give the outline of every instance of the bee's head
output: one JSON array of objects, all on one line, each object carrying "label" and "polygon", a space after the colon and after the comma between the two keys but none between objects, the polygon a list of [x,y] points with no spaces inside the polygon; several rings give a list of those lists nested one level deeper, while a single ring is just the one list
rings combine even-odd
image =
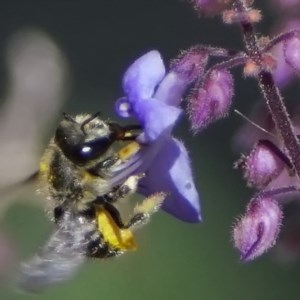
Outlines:
[{"label": "bee's head", "polygon": [[64,117],[57,129],[55,135],[55,142],[63,152],[70,160],[79,165],[82,165],[105,154],[106,152],[116,139],[114,131],[111,130],[109,124],[100,119],[98,114],[92,116],[88,115],[79,115],[74,118],[68,115],[64,114]]}]

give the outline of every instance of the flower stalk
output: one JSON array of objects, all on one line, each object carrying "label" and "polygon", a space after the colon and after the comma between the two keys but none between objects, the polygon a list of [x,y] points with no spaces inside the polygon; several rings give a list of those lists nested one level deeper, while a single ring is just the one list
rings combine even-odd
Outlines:
[{"label": "flower stalk", "polygon": [[[258,75],[258,80],[260,89],[264,97],[267,106],[271,114],[277,130],[282,139],[287,152],[287,154],[295,169],[295,172],[300,180],[300,143],[293,128],[293,126],[280,92],[273,79],[271,72],[262,68]],[[240,22],[243,33],[246,50],[249,56],[257,65],[262,66],[263,57],[263,52],[259,44],[259,42],[253,26],[249,21],[245,20]],[[248,8],[243,0],[235,0],[234,5],[235,9],[244,14]]]}]

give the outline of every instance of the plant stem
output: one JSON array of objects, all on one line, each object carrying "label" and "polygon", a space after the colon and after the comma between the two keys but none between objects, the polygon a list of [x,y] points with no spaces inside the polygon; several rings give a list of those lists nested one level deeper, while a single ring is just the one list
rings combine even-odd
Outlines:
[{"label": "plant stem", "polygon": [[[269,71],[262,69],[258,75],[258,80],[260,89],[264,97],[267,106],[271,114],[277,130],[282,139],[289,158],[293,165],[298,178],[300,178],[300,143],[295,133],[289,116],[279,90],[274,81],[272,75]],[[244,37],[245,48],[249,57],[259,66],[263,66],[263,51],[259,45],[256,33],[253,26],[250,22],[244,21],[241,24]],[[243,0],[236,0],[234,3],[234,9],[244,14],[247,12],[247,8]]]}]

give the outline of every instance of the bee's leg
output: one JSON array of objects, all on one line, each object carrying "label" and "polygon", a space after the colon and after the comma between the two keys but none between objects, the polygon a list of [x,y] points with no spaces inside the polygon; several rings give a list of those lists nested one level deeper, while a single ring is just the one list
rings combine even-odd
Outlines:
[{"label": "bee's leg", "polygon": [[118,256],[121,252],[116,249],[111,249],[108,244],[104,239],[101,233],[99,235],[99,232],[94,232],[94,234],[90,236],[90,240],[87,251],[87,256],[95,258],[106,258]]},{"label": "bee's leg", "polygon": [[93,202],[93,203],[98,204],[103,204],[106,202],[111,203],[115,202],[132,194],[136,192],[138,184],[138,182],[143,176],[144,178],[144,174],[139,174],[137,175],[133,175],[129,177],[128,178],[122,185],[117,186],[110,192],[102,196],[97,197]]},{"label": "bee's leg", "polygon": [[105,172],[108,172],[116,163],[120,161],[119,156],[117,155],[113,155],[100,162],[95,166],[91,168],[88,169],[88,172],[92,174],[97,176],[105,174]]},{"label": "bee's leg", "polygon": [[105,211],[109,212],[109,213],[118,227],[122,229],[126,229],[130,228],[139,224],[143,224],[147,222],[150,216],[149,213],[143,212],[141,212],[135,213],[127,223],[124,223],[120,214],[119,210],[112,204],[108,202],[104,204]]},{"label": "bee's leg", "polygon": [[125,225],[122,220],[122,219],[118,210],[110,203],[105,203],[104,207],[108,211],[115,222],[119,228],[124,229],[129,228],[133,228],[139,225],[147,223],[150,219],[151,215],[157,211],[160,207],[165,199],[166,195],[165,193],[158,193],[150,196],[145,199],[139,204],[134,208],[133,216],[130,219]]},{"label": "bee's leg", "polygon": [[106,211],[109,212],[109,213],[118,227],[121,228],[125,228],[125,224],[123,222],[119,211],[112,203],[106,202],[103,206]]},{"label": "bee's leg", "polygon": [[132,125],[122,126],[117,123],[111,122],[109,124],[110,129],[115,135],[116,140],[128,141],[132,141],[136,139],[142,132],[142,127],[139,125]]},{"label": "bee's leg", "polygon": [[111,156],[108,157],[94,166],[94,167],[88,169],[88,173],[89,172],[94,175],[104,177],[108,176],[113,170],[114,167],[119,165],[125,162],[129,159],[141,149],[140,145],[136,142],[131,142],[122,148],[115,154]]},{"label": "bee's leg", "polygon": [[125,224],[125,228],[133,228],[139,225],[142,225],[148,222],[153,213],[157,212],[161,206],[167,195],[166,193],[160,192],[161,193],[157,193],[153,194],[146,198],[139,204],[134,208],[133,215],[126,225]]},{"label": "bee's leg", "polygon": [[144,173],[140,173],[142,174],[133,175],[127,178],[127,179],[123,184],[116,188],[113,192],[109,193],[111,199],[110,202],[114,202],[118,200],[126,197],[136,192],[138,185],[139,180],[145,176],[145,174]]},{"label": "bee's leg", "polygon": [[57,224],[63,216],[64,212],[63,208],[61,207],[63,206],[56,206],[54,209],[53,216],[54,214],[54,222]]}]

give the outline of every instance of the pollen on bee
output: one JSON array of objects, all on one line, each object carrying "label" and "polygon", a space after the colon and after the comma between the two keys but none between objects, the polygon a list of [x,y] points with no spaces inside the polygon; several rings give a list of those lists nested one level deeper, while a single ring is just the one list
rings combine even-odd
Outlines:
[{"label": "pollen on bee", "polygon": [[121,149],[120,150],[118,153],[120,159],[122,160],[126,160],[133,156],[135,154],[140,150],[140,145],[136,142],[132,142],[130,143]]},{"label": "pollen on bee", "polygon": [[47,163],[41,162],[40,161],[39,168],[39,172],[42,173],[46,173],[49,169],[49,165]]},{"label": "pollen on bee", "polygon": [[166,194],[161,192],[162,193],[156,193],[150,196],[145,199],[139,204],[134,208],[134,212],[137,213],[150,214],[154,213],[159,209],[163,202],[166,197]]},{"label": "pollen on bee", "polygon": [[111,216],[106,210],[102,208],[98,208],[96,212],[97,217],[98,229],[103,235],[105,240],[110,246],[118,249],[123,251],[127,251],[129,250],[133,251],[137,249],[137,245],[134,238],[132,231],[129,229],[123,229],[119,228]]}]

